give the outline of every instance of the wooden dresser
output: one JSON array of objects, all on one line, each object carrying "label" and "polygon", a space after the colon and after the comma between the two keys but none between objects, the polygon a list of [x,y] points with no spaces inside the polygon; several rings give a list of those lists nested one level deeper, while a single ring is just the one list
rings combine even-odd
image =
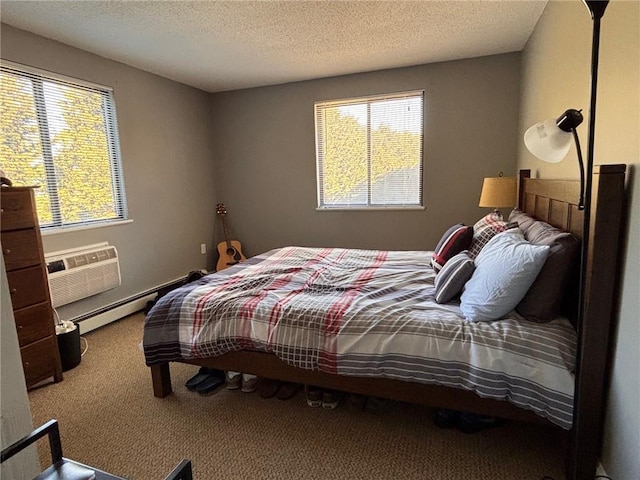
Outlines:
[{"label": "wooden dresser", "polygon": [[30,387],[50,377],[59,382],[63,377],[50,298],[46,266],[37,216],[33,187],[1,187],[0,192],[0,220],[2,249],[5,263],[27,387]]}]

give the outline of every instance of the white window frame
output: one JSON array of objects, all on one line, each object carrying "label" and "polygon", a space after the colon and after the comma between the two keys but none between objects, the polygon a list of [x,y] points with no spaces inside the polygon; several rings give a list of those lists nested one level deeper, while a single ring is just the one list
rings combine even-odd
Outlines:
[{"label": "white window frame", "polygon": [[[337,211],[346,210],[350,211],[359,210],[369,211],[390,210],[424,210],[423,197],[423,186],[424,156],[423,150],[424,134],[424,90],[409,91],[366,96],[326,101],[318,101],[314,103],[314,113],[316,149],[317,211]],[[372,103],[388,100],[411,98],[421,97],[420,128],[420,136],[418,193],[419,199],[417,203],[403,204],[394,203],[384,204],[376,204],[371,201],[371,176],[367,180],[367,203],[347,204],[329,204],[324,201],[322,165],[324,145],[319,123],[319,108],[344,106],[367,103],[368,107]],[[369,174],[371,173],[371,133],[370,114],[368,114],[367,125],[367,158]]]},{"label": "white window frame", "polygon": [[[3,73],[7,73],[29,79],[34,84],[34,102],[36,106],[40,132],[43,160],[45,165],[46,185],[39,186],[48,192],[52,219],[51,223],[41,223],[40,227],[43,234],[50,234],[59,231],[66,231],[100,227],[131,222],[128,218],[128,212],[125,191],[115,101],[112,88],[37,68],[20,64],[2,59],[0,63],[0,69]],[[44,98],[37,98],[39,91],[41,95],[43,82],[49,82],[80,90],[84,90],[100,94],[103,102],[103,115],[111,174],[112,184],[112,191],[115,213],[113,217],[70,222],[64,221],[61,214],[57,192],[58,188],[55,176],[54,158],[51,149],[51,140],[47,133],[49,126],[44,109]]]}]

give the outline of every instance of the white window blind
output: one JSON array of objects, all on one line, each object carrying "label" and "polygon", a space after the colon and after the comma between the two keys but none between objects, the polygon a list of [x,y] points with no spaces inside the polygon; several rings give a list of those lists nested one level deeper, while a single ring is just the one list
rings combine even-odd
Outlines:
[{"label": "white window blind", "polygon": [[3,62],[0,66],[0,165],[14,185],[39,185],[35,192],[40,225],[44,228],[56,228],[125,219],[127,215],[120,155],[115,106],[112,89],[30,68]]},{"label": "white window blind", "polygon": [[422,206],[423,126],[423,90],[400,93],[315,103],[318,208],[402,208]]}]

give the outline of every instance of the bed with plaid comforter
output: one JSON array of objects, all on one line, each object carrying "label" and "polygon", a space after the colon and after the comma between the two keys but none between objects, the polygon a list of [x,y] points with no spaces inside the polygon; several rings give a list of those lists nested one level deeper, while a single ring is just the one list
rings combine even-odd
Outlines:
[{"label": "bed with plaid comforter", "polygon": [[472,390],[481,397],[504,400],[536,413],[567,430],[572,424],[576,332],[567,319],[558,319],[546,324],[529,323],[513,312],[497,322],[466,323],[455,301],[441,306],[434,301],[434,272],[430,265],[431,252],[418,251],[381,251],[327,248],[286,247],[255,256],[242,263],[183,286],[162,297],[149,313],[145,322],[143,346],[147,365],[221,355],[233,351],[247,349],[271,353],[294,367],[347,376],[379,377]]}]

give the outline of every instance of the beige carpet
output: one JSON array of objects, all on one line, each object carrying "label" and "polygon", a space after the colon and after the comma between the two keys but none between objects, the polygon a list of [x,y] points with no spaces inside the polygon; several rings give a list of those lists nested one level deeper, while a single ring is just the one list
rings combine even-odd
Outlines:
[{"label": "beige carpet", "polygon": [[[65,373],[65,380],[58,384],[48,384],[29,393],[35,426],[51,418],[59,419],[64,455],[132,480],[161,479],[183,458],[192,459],[196,480],[223,479],[405,479],[464,480],[491,479],[538,480],[547,474],[558,480],[564,478],[561,449],[552,431],[539,426],[511,423],[495,429],[470,435],[434,427],[429,409],[396,402],[386,414],[353,411],[343,405],[332,411],[307,407],[302,393],[287,401],[261,398],[257,393],[247,394],[221,389],[209,397],[190,392],[183,383],[196,372],[196,366],[172,365],[174,393],[165,399],[153,398],[149,371],[140,348],[144,315],[136,314],[86,335],[89,347],[79,366]],[[46,449],[40,447],[41,458],[46,457]]]}]

